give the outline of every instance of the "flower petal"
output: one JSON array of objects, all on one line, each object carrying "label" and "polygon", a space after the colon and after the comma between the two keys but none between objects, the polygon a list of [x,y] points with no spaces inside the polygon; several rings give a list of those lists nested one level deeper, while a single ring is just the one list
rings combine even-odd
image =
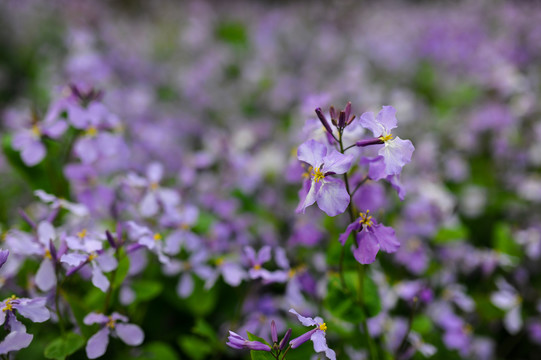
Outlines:
[{"label": "flower petal", "polygon": [[364,264],[370,264],[374,262],[377,254],[379,250],[380,246],[376,238],[373,233],[367,231],[363,231],[357,235],[358,248],[352,247],[352,251],[355,258],[359,263]]},{"label": "flower petal", "polygon": [[109,327],[105,327],[100,330],[89,339],[86,346],[86,354],[89,359],[94,359],[100,357],[105,354],[108,345],[109,339]]},{"label": "flower petal", "polygon": [[315,168],[320,167],[323,162],[323,158],[327,155],[327,147],[324,145],[312,139],[307,141],[300,145],[298,149],[297,154],[299,160],[307,163]]},{"label": "flower petal", "polygon": [[350,201],[350,197],[346,189],[345,185],[341,180],[328,178],[324,180],[323,184],[317,193],[317,203],[320,209],[324,211],[328,215],[332,217],[344,212],[348,206]]},{"label": "flower petal", "polygon": [[138,346],[143,342],[144,338],[144,334],[141,328],[134,324],[124,324],[120,323],[116,325],[116,332],[120,339],[125,343],[132,346]]}]

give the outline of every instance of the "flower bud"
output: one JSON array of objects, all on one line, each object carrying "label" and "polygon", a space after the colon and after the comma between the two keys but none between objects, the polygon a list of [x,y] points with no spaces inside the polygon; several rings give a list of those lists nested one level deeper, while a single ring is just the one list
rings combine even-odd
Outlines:
[{"label": "flower bud", "polygon": [[325,116],[322,112],[321,108],[316,108],[315,111],[319,119],[327,131],[328,133],[332,134],[332,130]]},{"label": "flower bud", "polygon": [[271,336],[273,344],[278,342],[278,338],[276,325],[274,320],[272,320],[271,323]]},{"label": "flower bud", "polygon": [[292,330],[290,327],[286,332],[284,336],[280,342],[279,347],[280,351],[283,351],[288,343],[291,336]]}]

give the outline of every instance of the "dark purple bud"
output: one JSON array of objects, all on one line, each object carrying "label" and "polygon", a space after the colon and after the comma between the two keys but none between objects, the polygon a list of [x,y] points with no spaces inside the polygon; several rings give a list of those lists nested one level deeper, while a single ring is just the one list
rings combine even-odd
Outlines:
[{"label": "dark purple bud", "polygon": [[312,334],[318,330],[318,328],[315,328],[296,338],[292,340],[291,340],[290,344],[292,349],[294,349],[298,347],[307,341],[311,339]]},{"label": "dark purple bud", "polygon": [[346,115],[344,111],[341,111],[339,115],[338,126],[339,128],[343,129],[346,125]]},{"label": "dark purple bud", "polygon": [[347,125],[351,124],[356,117],[355,115],[352,115],[346,123]]},{"label": "dark purple bud", "polygon": [[345,118],[348,119],[350,118],[351,112],[351,102],[348,102],[346,106],[344,111],[345,113]]},{"label": "dark purple bud", "polygon": [[336,126],[337,116],[336,111],[334,107],[335,106],[331,106],[329,111],[331,118],[331,119]]},{"label": "dark purple bud", "polygon": [[291,336],[292,330],[290,327],[286,332],[283,338],[280,342],[279,347],[280,351],[283,351],[286,347],[288,343]]},{"label": "dark purple bud", "polygon": [[36,225],[30,218],[23,209],[18,209],[18,212],[21,217],[34,229],[36,228]]},{"label": "dark purple bud", "polygon": [[269,351],[270,353],[271,349],[270,346],[267,345],[258,341],[247,341],[245,344],[245,348],[250,349],[248,350],[263,351]]},{"label": "dark purple bud", "polygon": [[52,259],[56,264],[57,258],[57,251],[55,246],[52,240],[53,239],[50,239],[49,244],[49,251]]},{"label": "dark purple bud", "polygon": [[384,141],[379,138],[374,138],[370,139],[362,140],[356,143],[356,146],[361,147],[369,146],[371,145],[384,144]]},{"label": "dark purple bud", "polygon": [[51,223],[54,221],[57,216],[59,212],[59,208],[55,208],[54,210],[53,208],[46,220],[47,221]]},{"label": "dark purple bud", "polygon": [[78,88],[75,84],[70,84],[69,86],[71,90],[71,91],[78,99],[82,98],[82,96]]},{"label": "dark purple bud", "polygon": [[8,258],[9,254],[9,250],[2,250],[4,249],[0,250],[0,268],[4,265]]},{"label": "dark purple bud", "polygon": [[229,331],[230,335],[229,334],[227,345],[233,348],[238,349],[246,349],[258,351],[271,351],[271,347],[258,341],[250,341],[231,331]]},{"label": "dark purple bud", "polygon": [[271,336],[273,344],[278,342],[278,338],[276,325],[274,320],[272,320],[271,323]]},{"label": "dark purple bud", "polygon": [[317,108],[315,111],[319,119],[329,134],[332,134],[332,130],[324,114],[322,113],[321,108]]},{"label": "dark purple bud", "polygon": [[106,237],[108,241],[112,248],[117,248],[117,244],[116,244],[115,240],[112,235],[107,229],[106,231]]}]

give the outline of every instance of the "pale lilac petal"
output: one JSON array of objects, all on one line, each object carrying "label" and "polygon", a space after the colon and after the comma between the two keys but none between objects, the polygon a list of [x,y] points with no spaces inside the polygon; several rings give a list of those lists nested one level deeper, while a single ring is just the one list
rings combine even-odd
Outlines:
[{"label": "pale lilac petal", "polygon": [[58,199],[54,196],[54,195],[46,193],[45,191],[41,190],[35,190],[34,193],[35,197],[36,196],[42,201],[46,203],[53,202]]},{"label": "pale lilac petal", "polygon": [[109,320],[109,319],[106,315],[98,313],[92,312],[93,313],[89,313],[83,320],[83,323],[87,325],[91,325],[97,323],[102,324],[106,324]]},{"label": "pale lilac petal", "polygon": [[175,255],[179,253],[182,245],[184,243],[185,233],[184,231],[174,231],[165,238],[165,242],[164,251],[167,254],[171,255]]},{"label": "pale lilac petal", "polygon": [[230,285],[235,287],[240,285],[241,281],[246,278],[246,274],[244,270],[237,264],[233,263],[225,263],[222,267],[222,274],[224,281]]},{"label": "pale lilac petal", "polygon": [[256,257],[257,257],[255,250],[250,246],[245,246],[244,249],[244,251],[246,258],[250,264],[251,265],[253,265],[257,263]]},{"label": "pale lilac petal", "polygon": [[388,253],[393,253],[397,251],[400,247],[400,243],[396,237],[394,229],[390,227],[385,226],[381,224],[374,224],[371,228],[379,243],[381,250],[382,250]]},{"label": "pale lilac petal", "polygon": [[159,183],[161,180],[163,176],[164,169],[162,164],[156,162],[152,162],[154,163],[149,164],[146,171],[146,176],[150,183]]},{"label": "pale lilac petal", "polygon": [[403,140],[398,137],[393,139],[385,142],[385,146],[379,150],[378,154],[384,157],[385,163],[385,171],[387,175],[395,175],[400,174],[403,166],[411,161],[412,154],[415,149],[413,145],[410,140]]},{"label": "pale lilac petal", "polygon": [[13,318],[13,322],[20,324],[19,329],[14,332],[12,323],[12,330],[4,339],[0,344],[0,354],[4,355],[10,352],[20,350],[29,346],[33,338],[33,335],[26,333],[26,329],[20,322]]},{"label": "pale lilac petal", "polygon": [[342,174],[347,172],[350,168],[353,160],[353,156],[341,154],[341,153],[334,149],[332,149],[327,155],[324,159],[324,163],[323,168],[325,173],[331,172],[337,174]]},{"label": "pale lilac petal", "polygon": [[523,324],[521,310],[521,306],[516,306],[506,313],[504,319],[503,319],[505,327],[510,334],[513,335],[517,334],[522,328]]},{"label": "pale lilac petal", "polygon": [[37,164],[42,161],[46,154],[46,149],[44,145],[39,141],[31,141],[21,152],[21,157],[24,163],[28,166],[33,166]]},{"label": "pale lilac petal", "polygon": [[191,274],[187,273],[183,274],[179,282],[177,287],[177,291],[178,295],[182,298],[186,298],[190,296],[192,294],[194,287],[194,283]]},{"label": "pale lilac petal", "polygon": [[194,267],[193,271],[199,278],[204,280],[208,279],[212,276],[214,272],[212,268],[210,266],[204,265],[200,265],[196,267]]},{"label": "pale lilac petal", "polygon": [[50,318],[50,311],[45,307],[46,299],[42,297],[38,298],[30,299],[23,298],[19,300],[19,304],[13,306],[19,314],[35,322],[44,322]]},{"label": "pale lilac petal", "polygon": [[257,262],[260,264],[262,264],[270,260],[271,258],[271,247],[267,245],[260,249],[257,255]]},{"label": "pale lilac petal", "polygon": [[492,293],[490,298],[492,303],[499,308],[504,310],[508,310],[514,307],[517,303],[517,298],[515,294],[507,291],[502,291],[494,293]]},{"label": "pale lilac petal", "polygon": [[342,213],[347,209],[350,201],[350,197],[343,182],[337,179],[325,179],[317,194],[317,201],[318,207],[328,215],[332,217]]},{"label": "pale lilac petal", "polygon": [[38,224],[37,233],[39,242],[43,244],[44,246],[48,247],[49,245],[50,240],[54,240],[56,236],[55,231],[53,226],[50,222],[46,221],[43,221]]},{"label": "pale lilac petal", "polygon": [[80,158],[82,163],[86,164],[90,164],[96,161],[98,157],[98,149],[93,138],[87,137],[86,136],[79,139],[74,146],[74,153]]},{"label": "pale lilac petal", "polygon": [[54,287],[56,283],[56,278],[54,266],[51,260],[46,258],[42,261],[38,270],[35,277],[35,282],[38,287],[41,291],[48,291]]},{"label": "pale lilac petal", "polygon": [[68,253],[70,254],[65,254],[61,256],[60,261],[67,264],[71,266],[78,266],[88,259],[88,255],[86,255],[78,253]]},{"label": "pale lilac petal", "polygon": [[344,233],[340,234],[339,237],[339,242],[344,246],[352,231],[357,230],[357,231],[360,230],[361,226],[361,223],[357,220],[355,220],[355,221],[348,225]]},{"label": "pale lilac petal", "polygon": [[397,127],[396,110],[394,107],[390,106],[382,106],[382,110],[378,113],[377,117],[377,121],[384,126],[385,129],[388,134],[392,131],[391,130]]},{"label": "pale lilac petal", "polygon": [[359,121],[362,127],[369,129],[373,133],[374,137],[378,137],[382,135],[385,131],[385,129],[383,125],[377,121],[375,117],[373,112],[366,112],[361,115]]},{"label": "pale lilac petal", "polygon": [[314,345],[314,348],[315,352],[322,352],[326,350],[328,348],[325,337],[325,332],[321,330],[318,330],[312,334],[311,339]]},{"label": "pale lilac petal", "polygon": [[94,359],[100,357],[105,354],[108,345],[109,339],[109,327],[104,327],[91,337],[88,341],[86,347],[86,354],[89,359]]},{"label": "pale lilac petal", "polygon": [[[8,312],[0,311],[0,325],[3,325],[6,319],[6,313]],[[4,301],[0,303],[1,308],[5,307],[5,301]]]},{"label": "pale lilac petal", "polygon": [[128,322],[129,318],[117,312],[113,312],[111,315],[111,318],[115,321],[117,321]]},{"label": "pale lilac petal", "polygon": [[286,270],[290,269],[290,265],[285,249],[281,247],[277,247],[275,250],[275,261],[277,265],[281,268]]},{"label": "pale lilac petal", "polygon": [[105,272],[109,272],[112,271],[117,268],[118,263],[116,258],[112,255],[108,253],[104,252],[96,258],[96,261],[101,269]]},{"label": "pale lilac petal", "polygon": [[297,154],[299,160],[307,163],[313,167],[316,168],[320,167],[323,162],[323,158],[327,155],[327,147],[324,145],[312,139],[300,145],[298,149]]},{"label": "pale lilac petal", "polygon": [[165,209],[168,209],[173,208],[179,204],[180,202],[180,196],[177,191],[176,191],[172,189],[160,188],[160,189],[156,191],[156,193],[161,203]]},{"label": "pale lilac petal", "polygon": [[43,131],[43,133],[50,137],[55,139],[58,138],[64,133],[68,126],[66,122],[61,120],[60,120],[50,124],[44,124]]},{"label": "pale lilac petal", "polygon": [[138,346],[143,342],[144,338],[144,334],[141,328],[134,324],[125,324],[119,323],[121,324],[116,324],[116,333],[120,339],[128,345],[134,346]]},{"label": "pale lilac petal", "polygon": [[380,247],[376,237],[370,232],[363,231],[357,235],[358,248],[352,247],[352,251],[354,256],[359,263],[364,264],[369,264],[374,262]]},{"label": "pale lilac petal", "polygon": [[158,200],[155,193],[150,191],[145,194],[145,195],[139,205],[139,210],[142,216],[145,217],[151,217],[157,214],[159,210],[159,205]]},{"label": "pale lilac petal", "polygon": [[296,210],[296,213],[305,213],[306,207],[310,206],[316,202],[317,198],[317,192],[321,186],[321,182],[315,182],[315,180],[309,181],[311,180],[307,180],[303,182],[303,186],[299,192],[300,201]]},{"label": "pale lilac petal", "polygon": [[305,317],[301,315],[293,309],[290,309],[289,312],[297,316],[298,320],[305,326],[311,326],[318,325],[316,321],[313,319],[309,317]]},{"label": "pale lilac petal", "polygon": [[93,266],[92,271],[92,284],[104,292],[106,292],[109,287],[110,283],[106,276],[102,273],[101,269],[97,266]]}]

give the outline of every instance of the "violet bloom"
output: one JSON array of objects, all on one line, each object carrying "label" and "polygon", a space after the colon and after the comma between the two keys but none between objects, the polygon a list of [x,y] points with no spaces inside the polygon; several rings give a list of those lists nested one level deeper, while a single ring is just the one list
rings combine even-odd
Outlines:
[{"label": "violet bloom", "polygon": [[258,351],[266,351],[270,352],[272,348],[268,345],[258,341],[250,341],[241,337],[241,336],[236,333],[232,331],[229,331],[229,335],[227,345],[232,348],[237,349],[246,349]]},{"label": "violet bloom", "polygon": [[164,254],[164,243],[162,235],[159,233],[154,233],[148,228],[144,226],[139,225],[133,221],[128,221],[127,224],[129,234],[131,238],[137,241],[140,246],[144,246],[157,255],[160,262],[166,265],[171,259]]},{"label": "violet bloom", "polygon": [[54,139],[58,138],[63,134],[67,127],[67,124],[63,121],[46,121],[48,122],[34,123],[30,129],[25,129],[21,130],[14,135],[12,142],[12,148],[21,152],[21,157],[24,163],[28,166],[32,166],[36,165],[42,161],[46,154],[46,148],[40,139],[44,136]]},{"label": "violet bloom", "polygon": [[397,251],[400,246],[400,244],[395,235],[394,229],[380,224],[369,215],[369,210],[365,214],[360,212],[360,218],[356,220],[347,227],[345,232],[339,236],[339,241],[344,245],[352,231],[358,231],[356,238],[357,246],[352,246],[353,255],[360,264],[369,264],[374,262],[377,254],[380,249],[388,253],[393,253]]},{"label": "violet bloom", "polygon": [[118,263],[116,259],[109,253],[103,250],[101,241],[88,235],[85,228],[75,236],[67,236],[66,240],[68,247],[72,252],[62,255],[60,261],[73,267],[69,272],[70,274],[81,268],[86,264],[90,264],[92,268],[92,284],[104,292],[108,290],[110,283],[106,276],[102,273],[112,271],[117,268]]},{"label": "violet bloom", "polygon": [[27,298],[18,298],[14,295],[0,303],[0,325],[4,325],[10,332],[0,344],[0,354],[4,355],[12,351],[16,351],[28,347],[34,336],[26,332],[26,327],[15,317],[15,310],[21,315],[29,319],[34,322],[44,322],[50,318],[49,310],[45,307],[46,299],[42,298],[29,299]]},{"label": "violet bloom", "polygon": [[522,314],[522,298],[514,288],[502,278],[496,279],[496,284],[498,288],[497,292],[492,293],[490,299],[493,304],[506,312],[503,321],[505,327],[508,332],[513,335],[517,334],[521,330],[523,325]]},{"label": "violet bloom", "polygon": [[297,313],[294,309],[290,309],[289,312],[297,316],[298,320],[305,326],[315,326],[315,328],[300,336],[290,341],[291,348],[295,349],[310,339],[314,344],[314,350],[317,352],[325,352],[326,357],[332,360],[336,360],[336,355],[334,351],[327,346],[325,335],[327,328],[326,324],[321,317],[317,317],[313,319],[309,317],[304,317]]},{"label": "violet bloom", "polygon": [[391,136],[391,130],[397,127],[396,110],[391,106],[384,106],[375,118],[373,112],[367,112],[361,115],[360,122],[362,126],[372,131],[376,139],[357,142],[358,146],[364,146],[364,143],[372,145],[381,144],[385,146],[378,150],[378,154],[383,157],[385,165],[385,175],[399,175],[403,166],[411,161],[412,154],[415,148],[410,140],[403,140],[398,137]]},{"label": "violet bloom", "polygon": [[270,260],[271,258],[271,246],[265,246],[257,252],[250,246],[246,246],[244,249],[245,256],[249,263],[251,268],[249,270],[249,275],[251,279],[258,279],[256,278],[268,279],[271,273],[267,270],[262,268],[262,264]]},{"label": "violet bloom", "polygon": [[125,344],[132,346],[138,346],[144,341],[144,334],[141,328],[137,325],[128,323],[128,318],[115,312],[109,316],[92,312],[85,317],[83,321],[86,325],[91,325],[97,323],[103,327],[87,341],[86,352],[88,358],[93,359],[100,357],[105,354],[109,340],[109,335],[120,338]]},{"label": "violet bloom", "polygon": [[208,256],[207,252],[204,250],[200,250],[191,254],[190,258],[184,261],[179,261],[175,259],[164,265],[164,273],[168,275],[175,275],[182,272],[182,275],[177,286],[177,294],[182,298],[186,298],[190,296],[194,289],[194,285],[193,274],[197,275],[200,279],[205,280],[211,278],[214,274],[213,269],[207,264]]},{"label": "violet bloom", "polygon": [[309,140],[298,147],[298,159],[310,165],[309,171],[305,174],[306,178],[299,193],[300,198],[300,202],[296,210],[297,213],[304,213],[306,208],[316,202],[321,210],[330,216],[335,216],[344,212],[349,204],[350,198],[343,181],[332,177],[331,175],[346,173],[350,169],[353,157],[349,155],[344,155],[333,149],[329,149],[324,145],[314,140]]},{"label": "violet bloom", "polygon": [[56,210],[62,208],[63,208],[69,211],[73,214],[77,216],[82,217],[88,215],[88,209],[84,205],[73,203],[61,198],[59,198],[53,195],[49,194],[42,190],[34,190],[34,195],[38,197],[43,203],[48,203],[52,210]]},{"label": "violet bloom", "polygon": [[128,174],[127,183],[132,186],[139,187],[143,187],[148,188],[139,205],[139,211],[143,217],[151,217],[157,214],[161,206],[166,210],[175,207],[180,201],[180,195],[174,190],[160,187],[160,183],[163,177],[164,168],[162,164],[154,162],[147,166],[145,179],[132,173]]}]

